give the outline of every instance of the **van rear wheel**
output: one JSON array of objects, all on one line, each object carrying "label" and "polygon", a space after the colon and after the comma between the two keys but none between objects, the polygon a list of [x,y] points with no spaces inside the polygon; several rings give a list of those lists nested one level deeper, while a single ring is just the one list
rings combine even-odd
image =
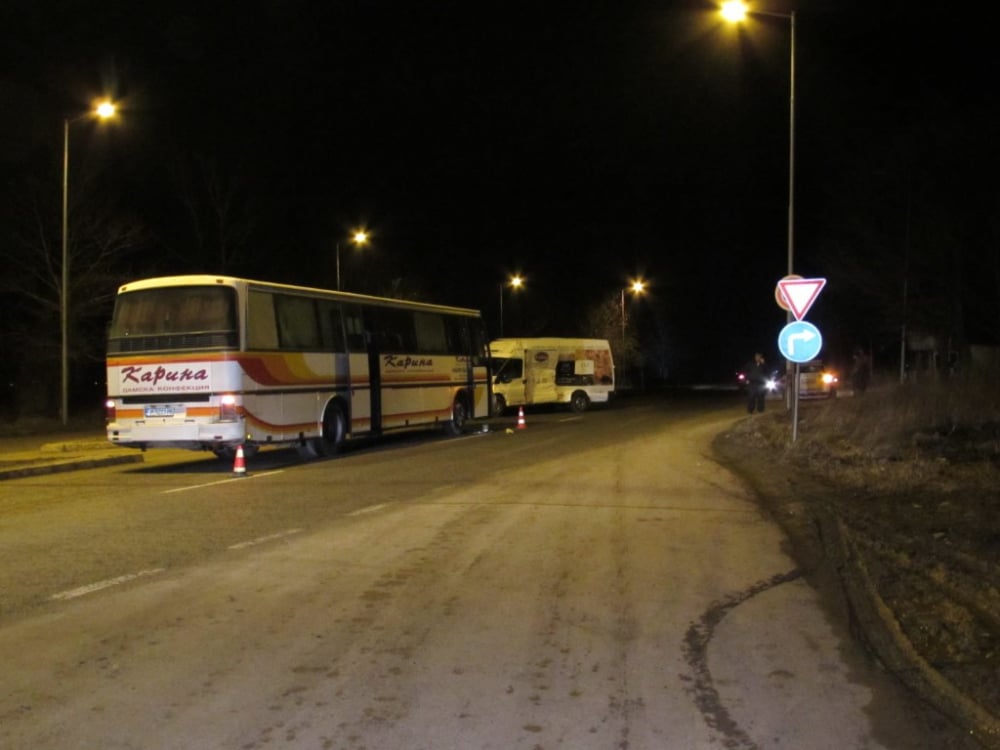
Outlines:
[{"label": "van rear wheel", "polygon": [[582,413],[588,409],[590,402],[589,396],[584,391],[576,391],[571,395],[570,406],[573,412]]}]

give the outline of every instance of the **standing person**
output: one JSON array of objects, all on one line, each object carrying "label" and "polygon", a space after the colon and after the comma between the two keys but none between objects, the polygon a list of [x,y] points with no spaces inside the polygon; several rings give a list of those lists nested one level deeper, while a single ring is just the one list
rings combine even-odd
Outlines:
[{"label": "standing person", "polygon": [[761,352],[755,353],[751,362],[746,365],[745,369],[747,385],[747,407],[748,413],[752,414],[756,411],[762,413],[765,409],[765,400],[767,389],[768,374],[766,370],[764,357]]}]

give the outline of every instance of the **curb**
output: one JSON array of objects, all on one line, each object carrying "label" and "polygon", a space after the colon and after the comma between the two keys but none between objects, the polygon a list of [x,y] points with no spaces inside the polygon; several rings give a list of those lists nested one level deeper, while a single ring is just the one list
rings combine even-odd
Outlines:
[{"label": "curb", "polygon": [[1000,750],[1000,720],[958,689],[920,655],[901,629],[892,611],[877,592],[862,558],[851,541],[849,532],[838,517],[832,517],[826,508],[817,514],[824,547],[839,574],[850,613],[852,629],[887,670],[913,691],[948,717],[986,748]]},{"label": "curb", "polygon": [[142,463],[144,459],[141,454],[131,455],[105,455],[82,458],[78,457],[62,459],[44,460],[44,462],[9,468],[0,468],[0,481],[35,476],[58,473],[63,473],[72,471],[120,464],[137,463]]}]

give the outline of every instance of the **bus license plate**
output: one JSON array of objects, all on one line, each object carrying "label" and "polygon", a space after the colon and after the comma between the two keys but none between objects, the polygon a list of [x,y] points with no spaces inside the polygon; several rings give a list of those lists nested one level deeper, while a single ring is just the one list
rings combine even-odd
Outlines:
[{"label": "bus license plate", "polygon": [[147,405],[145,408],[145,417],[169,417],[174,416],[175,413],[174,406],[169,404],[158,404],[154,405]]}]

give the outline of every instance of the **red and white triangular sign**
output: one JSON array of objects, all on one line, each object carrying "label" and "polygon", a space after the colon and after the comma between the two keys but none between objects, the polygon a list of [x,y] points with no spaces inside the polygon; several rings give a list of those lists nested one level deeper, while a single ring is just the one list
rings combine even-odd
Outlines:
[{"label": "red and white triangular sign", "polygon": [[786,277],[778,282],[778,286],[791,311],[798,321],[803,319],[826,283],[826,278],[802,278]]}]

